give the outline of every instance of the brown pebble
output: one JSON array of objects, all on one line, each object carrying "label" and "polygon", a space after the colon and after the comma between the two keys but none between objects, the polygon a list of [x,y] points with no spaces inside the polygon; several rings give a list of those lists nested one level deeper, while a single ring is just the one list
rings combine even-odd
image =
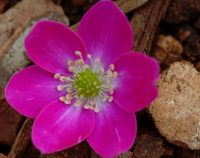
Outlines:
[{"label": "brown pebble", "polygon": [[174,144],[192,149],[200,149],[200,79],[199,81],[200,76],[199,72],[195,69],[193,65],[187,62],[181,61],[183,62],[176,62],[171,65],[170,68],[161,74],[160,79],[158,83],[159,92],[159,96],[149,107],[149,111],[154,121],[157,128],[164,137],[170,142]]},{"label": "brown pebble", "polygon": [[178,37],[181,42],[187,41],[189,37],[190,37],[192,33],[191,29],[185,28],[180,28],[178,32]]},{"label": "brown pebble", "polygon": [[155,58],[162,64],[167,65],[176,61],[181,58],[180,57],[180,56],[183,51],[183,48],[180,42],[172,36],[170,35],[160,35],[155,42],[154,45],[152,53]]}]

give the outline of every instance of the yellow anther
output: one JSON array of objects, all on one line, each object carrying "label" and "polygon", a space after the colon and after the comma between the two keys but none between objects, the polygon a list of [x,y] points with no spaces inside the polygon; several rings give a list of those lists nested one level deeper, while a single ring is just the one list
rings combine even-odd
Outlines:
[{"label": "yellow anther", "polygon": [[118,76],[118,73],[115,71],[114,70],[112,77],[115,78]]},{"label": "yellow anther", "polygon": [[111,96],[109,96],[108,99],[109,102],[112,102],[113,101],[113,97]]},{"label": "yellow anther", "polygon": [[86,56],[90,59],[92,59],[92,55],[90,54],[89,54]]},{"label": "yellow anther", "polygon": [[67,92],[69,93],[73,92],[73,89],[69,87],[68,89],[67,87]]},{"label": "yellow anther", "polygon": [[58,79],[62,76],[58,73],[56,73],[54,76],[55,79]]},{"label": "yellow anther", "polygon": [[58,85],[57,88],[58,91],[62,91],[65,87],[64,85]]},{"label": "yellow anther", "polygon": [[113,89],[110,89],[109,92],[111,95],[115,92],[114,91]]},{"label": "yellow anther", "polygon": [[66,99],[64,102],[66,104],[71,104],[71,100]]},{"label": "yellow anther", "polygon": [[70,67],[71,66],[75,63],[71,60],[68,60],[67,63]]},{"label": "yellow anther", "polygon": [[114,64],[111,64],[110,66],[110,70],[112,70],[112,72],[115,68]]},{"label": "yellow anther", "polygon": [[76,106],[80,106],[81,105],[81,101],[78,99],[77,99],[74,105]]},{"label": "yellow anther", "polygon": [[73,94],[69,93],[66,95],[66,99],[72,99],[72,95]]},{"label": "yellow anther", "polygon": [[79,51],[75,51],[75,55],[80,56],[83,54]]},{"label": "yellow anther", "polygon": [[105,96],[103,96],[102,99],[103,102],[106,102],[107,101],[107,97]]},{"label": "yellow anther", "polygon": [[71,66],[67,69],[71,72],[75,71],[74,70],[74,67],[72,66]]},{"label": "yellow anther", "polygon": [[85,104],[84,107],[85,109],[89,109],[91,107],[87,105],[89,104]]},{"label": "yellow anther", "polygon": [[95,112],[99,112],[100,110],[97,106],[93,109]]},{"label": "yellow anther", "polygon": [[64,98],[63,96],[58,99],[63,102],[65,101],[65,96]]}]

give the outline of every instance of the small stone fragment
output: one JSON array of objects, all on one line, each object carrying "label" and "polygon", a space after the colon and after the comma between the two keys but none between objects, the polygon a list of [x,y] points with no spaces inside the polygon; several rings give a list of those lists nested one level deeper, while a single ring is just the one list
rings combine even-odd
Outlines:
[{"label": "small stone fragment", "polygon": [[170,142],[174,144],[192,149],[200,149],[200,82],[199,77],[200,79],[200,73],[195,69],[193,65],[187,62],[181,61],[183,62],[176,62],[171,65],[170,68],[161,74],[160,79],[158,83],[159,92],[159,96],[149,107],[149,111],[154,121],[156,126],[162,135]]},{"label": "small stone fragment", "polygon": [[190,27],[184,26],[186,27],[179,27],[178,32],[178,39],[182,42],[184,42],[188,40],[191,36],[193,32],[191,28],[192,27]]},{"label": "small stone fragment", "polygon": [[155,42],[152,51],[153,56],[162,64],[167,65],[176,61],[179,59],[183,51],[183,48],[180,42],[172,36],[170,35],[160,35]]}]

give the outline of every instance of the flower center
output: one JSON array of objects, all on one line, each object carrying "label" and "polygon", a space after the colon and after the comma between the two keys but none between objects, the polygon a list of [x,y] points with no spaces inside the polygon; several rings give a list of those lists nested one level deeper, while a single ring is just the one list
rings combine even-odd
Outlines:
[{"label": "flower center", "polygon": [[91,97],[95,97],[99,94],[101,83],[101,82],[98,77],[98,74],[93,72],[89,69],[85,69],[85,70],[77,74],[74,79],[74,85],[77,90],[78,96],[80,96],[86,98]]},{"label": "flower center", "polygon": [[71,77],[67,76],[63,76],[58,73],[54,74],[54,78],[59,80],[62,84],[58,85],[57,88],[58,91],[66,91],[66,95],[59,98],[59,100],[66,104],[72,104],[72,100],[74,106],[82,106],[86,109],[90,109],[96,111],[94,112],[99,112],[100,108],[102,104],[101,102],[112,102],[113,98],[112,96],[114,92],[113,82],[116,78],[118,74],[115,70],[114,72],[115,66],[111,64],[106,72],[103,67],[99,58],[96,58],[95,61],[89,53],[87,57],[90,61],[90,65],[87,65],[84,61],[82,57],[82,53],[79,51],[75,51],[75,54],[80,57],[79,58],[79,59],[72,61],[73,60],[68,60],[68,66],[69,64],[68,70],[72,75]]}]

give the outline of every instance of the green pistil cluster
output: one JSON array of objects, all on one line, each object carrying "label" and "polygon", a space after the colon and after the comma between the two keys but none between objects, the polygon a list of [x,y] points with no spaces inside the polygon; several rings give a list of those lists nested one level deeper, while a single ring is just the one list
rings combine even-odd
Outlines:
[{"label": "green pistil cluster", "polygon": [[77,74],[76,75],[74,79],[74,87],[76,88],[78,95],[78,96],[86,98],[91,97],[96,97],[99,93],[101,84],[102,84],[100,80],[99,79],[98,74],[93,72],[89,69],[85,69],[84,71],[80,72]]}]

